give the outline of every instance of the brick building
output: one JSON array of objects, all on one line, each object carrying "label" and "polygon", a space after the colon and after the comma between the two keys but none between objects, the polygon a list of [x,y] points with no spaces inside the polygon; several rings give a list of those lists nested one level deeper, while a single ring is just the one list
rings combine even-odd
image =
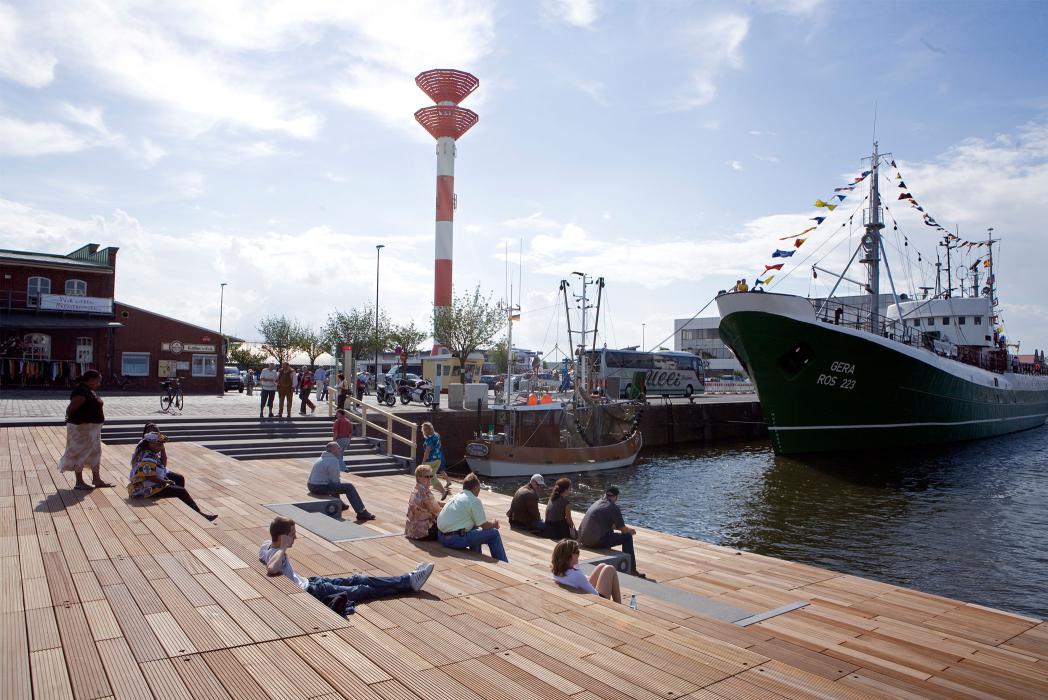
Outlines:
[{"label": "brick building", "polygon": [[159,391],[160,378],[178,375],[187,394],[221,390],[225,348],[218,332],[114,301],[117,248],[89,244],[67,255],[0,250],[0,387],[68,388],[72,380],[88,369],[98,369],[103,375],[104,386],[112,390],[117,383],[136,391]]}]

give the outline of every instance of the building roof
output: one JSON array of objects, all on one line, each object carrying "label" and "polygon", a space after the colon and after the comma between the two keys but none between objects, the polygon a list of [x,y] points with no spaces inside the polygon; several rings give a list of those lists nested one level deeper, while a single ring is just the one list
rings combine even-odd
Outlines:
[{"label": "building roof", "polygon": [[218,331],[194,324],[153,311],[134,306],[126,303],[114,300],[114,305],[118,305],[130,309],[162,318],[188,326],[216,335],[223,335],[229,342],[243,342],[243,339],[238,338],[227,333],[220,334]]},{"label": "building roof", "polygon": [[[109,256],[108,251],[117,249],[109,248],[98,251],[98,246],[92,244],[67,255],[0,249],[0,261],[6,260],[25,264],[30,263],[68,267],[95,269],[102,271],[112,271],[113,266],[109,264]],[[91,246],[96,251],[90,251]]]}]

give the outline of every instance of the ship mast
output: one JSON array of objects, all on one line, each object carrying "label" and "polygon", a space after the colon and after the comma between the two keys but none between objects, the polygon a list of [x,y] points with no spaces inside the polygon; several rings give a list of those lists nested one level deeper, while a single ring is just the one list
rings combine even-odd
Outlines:
[{"label": "ship mast", "polygon": [[881,236],[880,232],[884,225],[881,220],[880,205],[878,168],[879,164],[878,143],[874,140],[871,162],[871,188],[869,198],[869,209],[865,219],[865,233],[863,237],[862,244],[865,257],[859,261],[868,266],[868,289],[871,300],[870,323],[869,329],[871,333],[880,334],[879,300]]}]

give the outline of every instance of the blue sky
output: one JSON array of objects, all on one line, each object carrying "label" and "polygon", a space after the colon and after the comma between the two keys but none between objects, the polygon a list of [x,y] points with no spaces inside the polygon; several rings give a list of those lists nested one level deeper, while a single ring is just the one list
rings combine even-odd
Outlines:
[{"label": "blue sky", "polygon": [[[607,278],[607,344],[616,346],[657,341],[742,275],[754,279],[782,237],[806,228],[814,203],[860,171],[870,149],[876,103],[878,140],[895,157],[915,198],[944,226],[976,239],[991,225],[1003,239],[998,277],[1005,326],[1024,351],[1048,347],[1043,287],[1043,225],[1048,213],[1048,95],[1045,41],[1048,5],[1041,3],[650,2],[345,3],[341,2],[0,2],[0,247],[65,253],[88,241],[120,246],[119,299],[211,327],[217,326],[219,282],[227,281],[225,315],[227,331],[251,339],[259,316],[279,312],[319,325],[333,307],[349,308],[374,299],[375,244],[383,243],[381,305],[396,318],[428,325],[432,291],[435,149],[411,113],[429,102],[412,80],[424,68],[455,67],[475,72],[482,85],[464,104],[480,114],[480,123],[458,143],[454,285],[504,295],[504,247],[523,260],[523,320],[514,335],[526,346],[549,351],[556,341],[556,283],[576,269]],[[900,223],[912,249],[934,257],[933,231],[900,210]],[[817,295],[829,289],[800,266],[775,291]],[[805,253],[830,236],[830,220],[805,243]],[[831,267],[846,258],[846,240],[829,254],[822,264]]]}]

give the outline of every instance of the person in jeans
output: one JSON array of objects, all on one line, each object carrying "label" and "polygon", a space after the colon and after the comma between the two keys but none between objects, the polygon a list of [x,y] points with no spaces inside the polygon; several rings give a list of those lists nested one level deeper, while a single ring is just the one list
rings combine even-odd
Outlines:
[{"label": "person in jeans", "polygon": [[295,542],[297,535],[294,519],[278,516],[271,523],[269,528],[271,539],[262,544],[259,551],[259,560],[266,565],[266,573],[270,576],[286,576],[299,587],[322,602],[335,595],[344,594],[348,597],[350,613],[353,604],[398,593],[420,591],[434,569],[434,563],[421,563],[411,572],[397,576],[371,576],[357,573],[347,577],[311,577],[307,579],[294,571],[288,552]]},{"label": "person in jeans", "polygon": [[278,416],[283,418],[285,404],[286,402],[287,410],[287,417],[291,418],[291,414],[295,376],[295,372],[287,362],[283,362],[280,369],[277,373],[276,388],[279,401],[278,408]]},{"label": "person in jeans", "polygon": [[[314,464],[308,479],[308,489],[310,493],[337,496],[345,494],[355,512],[357,521],[375,520],[375,516],[367,511],[356,489],[351,483],[340,483],[340,459],[342,450],[338,443],[332,441],[327,444],[324,452]],[[341,508],[345,510],[350,507],[343,503]]]},{"label": "person in jeans", "polygon": [[631,575],[647,578],[637,570],[637,564],[634,551],[633,540],[636,530],[625,525],[621,511],[617,504],[619,489],[615,486],[611,486],[606,489],[604,496],[589,507],[579,527],[578,538],[579,544],[586,547],[608,549],[621,544],[623,553],[630,555]]},{"label": "person in jeans", "polygon": [[274,363],[268,363],[266,368],[259,373],[260,399],[260,418],[263,417],[263,413],[264,409],[268,408],[268,417],[273,418],[273,405],[277,387],[278,373],[275,368]]},{"label": "person in jeans", "polygon": [[339,457],[341,471],[348,471],[346,464],[342,455],[350,445],[353,433],[353,426],[348,417],[345,409],[338,409],[333,424],[332,440],[338,444],[342,451]]},{"label": "person in jeans", "polygon": [[300,377],[297,388],[300,401],[300,415],[306,415],[306,411],[307,405],[310,409],[310,413],[314,413],[316,406],[310,399],[314,383],[314,374],[307,368],[303,368]]},{"label": "person in jeans", "polygon": [[498,521],[487,521],[483,506],[479,498],[480,486],[479,478],[471,472],[463,481],[463,491],[449,499],[437,519],[438,539],[442,545],[454,549],[468,549],[480,553],[483,544],[487,544],[492,557],[500,561],[509,562],[500,536]]},{"label": "person in jeans", "polygon": [[317,398],[317,402],[323,401],[327,400],[328,388],[328,383],[327,370],[323,367],[318,367],[314,373],[315,386]]}]

